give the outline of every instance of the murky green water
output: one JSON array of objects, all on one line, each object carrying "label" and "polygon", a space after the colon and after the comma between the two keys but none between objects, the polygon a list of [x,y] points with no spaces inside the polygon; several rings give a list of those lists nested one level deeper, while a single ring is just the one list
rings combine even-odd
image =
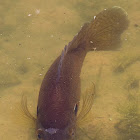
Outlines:
[{"label": "murky green water", "polygon": [[34,129],[29,120],[25,119],[20,110],[20,101],[23,93],[27,95],[29,109],[33,114],[36,109],[37,99],[41,82],[45,73],[54,60],[60,53],[65,45],[72,40],[73,36],[78,32],[83,24],[88,21],[91,21],[95,15],[104,9],[114,6],[119,6],[123,8],[127,11],[130,22],[128,30],[123,34],[122,38],[123,42],[121,50],[116,52],[91,52],[87,55],[82,69],[81,78],[83,91],[93,82],[97,84],[97,92],[95,98],[93,107],[87,121],[81,126],[85,134],[79,131],[78,140],[90,140],[91,137],[94,140],[140,140],[140,92],[139,88],[140,84],[140,50],[139,46],[140,42],[140,9],[139,11],[140,4],[139,0],[119,0],[115,1],[111,0],[106,1],[102,0],[71,0],[67,1],[61,0],[10,0],[1,0],[0,5],[0,65],[0,140],[36,140]]}]

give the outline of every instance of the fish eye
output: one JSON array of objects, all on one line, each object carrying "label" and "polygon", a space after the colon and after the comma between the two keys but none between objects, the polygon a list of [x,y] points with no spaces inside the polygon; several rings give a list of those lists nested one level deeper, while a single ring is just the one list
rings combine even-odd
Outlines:
[{"label": "fish eye", "polygon": [[42,139],[43,137],[43,130],[42,129],[38,129],[37,132],[37,137],[38,139]]},{"label": "fish eye", "polygon": [[72,129],[70,130],[69,131],[69,135],[73,137],[75,136],[75,133],[73,129]]},{"label": "fish eye", "polygon": [[74,130],[71,135],[74,136],[75,135]]},{"label": "fish eye", "polygon": [[38,139],[41,139],[41,135],[39,134],[37,135]]},{"label": "fish eye", "polygon": [[78,109],[78,105],[76,104],[75,103],[74,110],[75,115],[77,115]]}]

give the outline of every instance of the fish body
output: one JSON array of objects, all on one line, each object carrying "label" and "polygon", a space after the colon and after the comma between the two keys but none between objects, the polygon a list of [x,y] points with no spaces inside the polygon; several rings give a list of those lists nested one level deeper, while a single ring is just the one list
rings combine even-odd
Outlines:
[{"label": "fish body", "polygon": [[[84,48],[86,44],[82,43],[74,52],[61,52],[63,53],[61,54],[66,56],[59,56],[50,68],[47,73],[43,81],[40,91],[38,106],[38,111],[37,115],[39,123],[37,123],[39,129],[41,123],[41,127],[43,127],[48,131],[49,129],[53,130],[57,129],[58,132],[60,132],[58,137],[60,138],[61,132],[63,132],[65,128],[67,132],[68,131],[70,132],[66,134],[70,134],[70,136],[68,135],[63,139],[67,139],[73,135],[74,135],[75,129],[77,110],[79,105],[81,89],[80,91],[80,73],[83,62],[87,52]],[[51,140],[51,136],[53,137],[58,134],[58,133],[51,135],[47,133]],[[60,61],[63,61],[61,65]],[[61,69],[60,71],[57,69]],[[45,111],[45,116],[44,114]],[[58,139],[57,137],[56,140]]]},{"label": "fish body", "polygon": [[81,92],[80,81],[80,74],[84,59],[87,53],[92,50],[114,50],[120,47],[120,36],[123,31],[127,28],[128,24],[127,16],[125,11],[118,7],[114,7],[107,10],[105,10],[98,14],[94,20],[89,23],[85,24],[78,34],[74,38],[64,49],[61,54],[54,62],[49,69],[45,76],[41,86],[38,100],[37,113],[37,119],[36,124],[37,134],[38,140],[74,140],[76,131],[77,123],[77,112],[79,109],[80,96]]}]

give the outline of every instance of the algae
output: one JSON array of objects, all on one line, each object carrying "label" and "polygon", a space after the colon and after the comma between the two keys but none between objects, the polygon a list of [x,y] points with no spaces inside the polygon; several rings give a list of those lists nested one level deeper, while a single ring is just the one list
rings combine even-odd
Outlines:
[{"label": "algae", "polygon": [[137,51],[138,55],[134,54],[131,54],[131,50],[130,52],[127,52],[124,56],[124,54],[118,59],[116,65],[115,63],[114,70],[112,70],[116,73],[121,73],[125,72],[127,68],[128,68],[132,65],[139,61],[140,61],[140,59],[139,50],[138,53]]},{"label": "algae", "polygon": [[126,87],[124,88],[130,90],[128,91],[133,90],[138,90],[139,88],[139,84],[140,80],[139,77],[129,77],[124,87]]},{"label": "algae", "polygon": [[29,71],[29,67],[26,65],[24,64],[20,66],[17,68],[17,71],[21,74],[25,74]]},{"label": "algae", "polygon": [[120,113],[121,117],[118,123],[116,123],[115,127],[119,133],[119,140],[121,139],[124,140],[139,140],[140,138],[140,107],[139,100],[138,96],[137,96],[128,90],[127,100],[128,98],[127,102],[126,102],[122,104],[117,107],[117,111]]}]

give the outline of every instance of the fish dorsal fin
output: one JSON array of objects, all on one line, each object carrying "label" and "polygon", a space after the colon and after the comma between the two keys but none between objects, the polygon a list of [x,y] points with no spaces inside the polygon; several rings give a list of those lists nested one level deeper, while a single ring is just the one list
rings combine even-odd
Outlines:
[{"label": "fish dorsal fin", "polygon": [[81,111],[79,113],[77,117],[77,124],[79,127],[79,123],[80,125],[84,120],[90,111],[93,105],[93,102],[95,94],[95,87],[94,82],[91,87],[87,89],[86,90],[83,96],[84,96],[83,99]]},{"label": "fish dorsal fin", "polygon": [[56,79],[57,83],[59,81],[62,69],[62,67],[65,55],[66,55],[68,50],[68,46],[66,45],[62,51],[60,58],[59,64],[58,64],[57,77],[57,81]]},{"label": "fish dorsal fin", "polygon": [[87,31],[89,24],[90,23],[85,23],[81,28],[79,32],[76,34],[71,42],[69,42],[68,47],[68,52],[72,51],[73,50],[78,48],[80,44],[81,44],[86,41],[84,38],[85,35]]}]

